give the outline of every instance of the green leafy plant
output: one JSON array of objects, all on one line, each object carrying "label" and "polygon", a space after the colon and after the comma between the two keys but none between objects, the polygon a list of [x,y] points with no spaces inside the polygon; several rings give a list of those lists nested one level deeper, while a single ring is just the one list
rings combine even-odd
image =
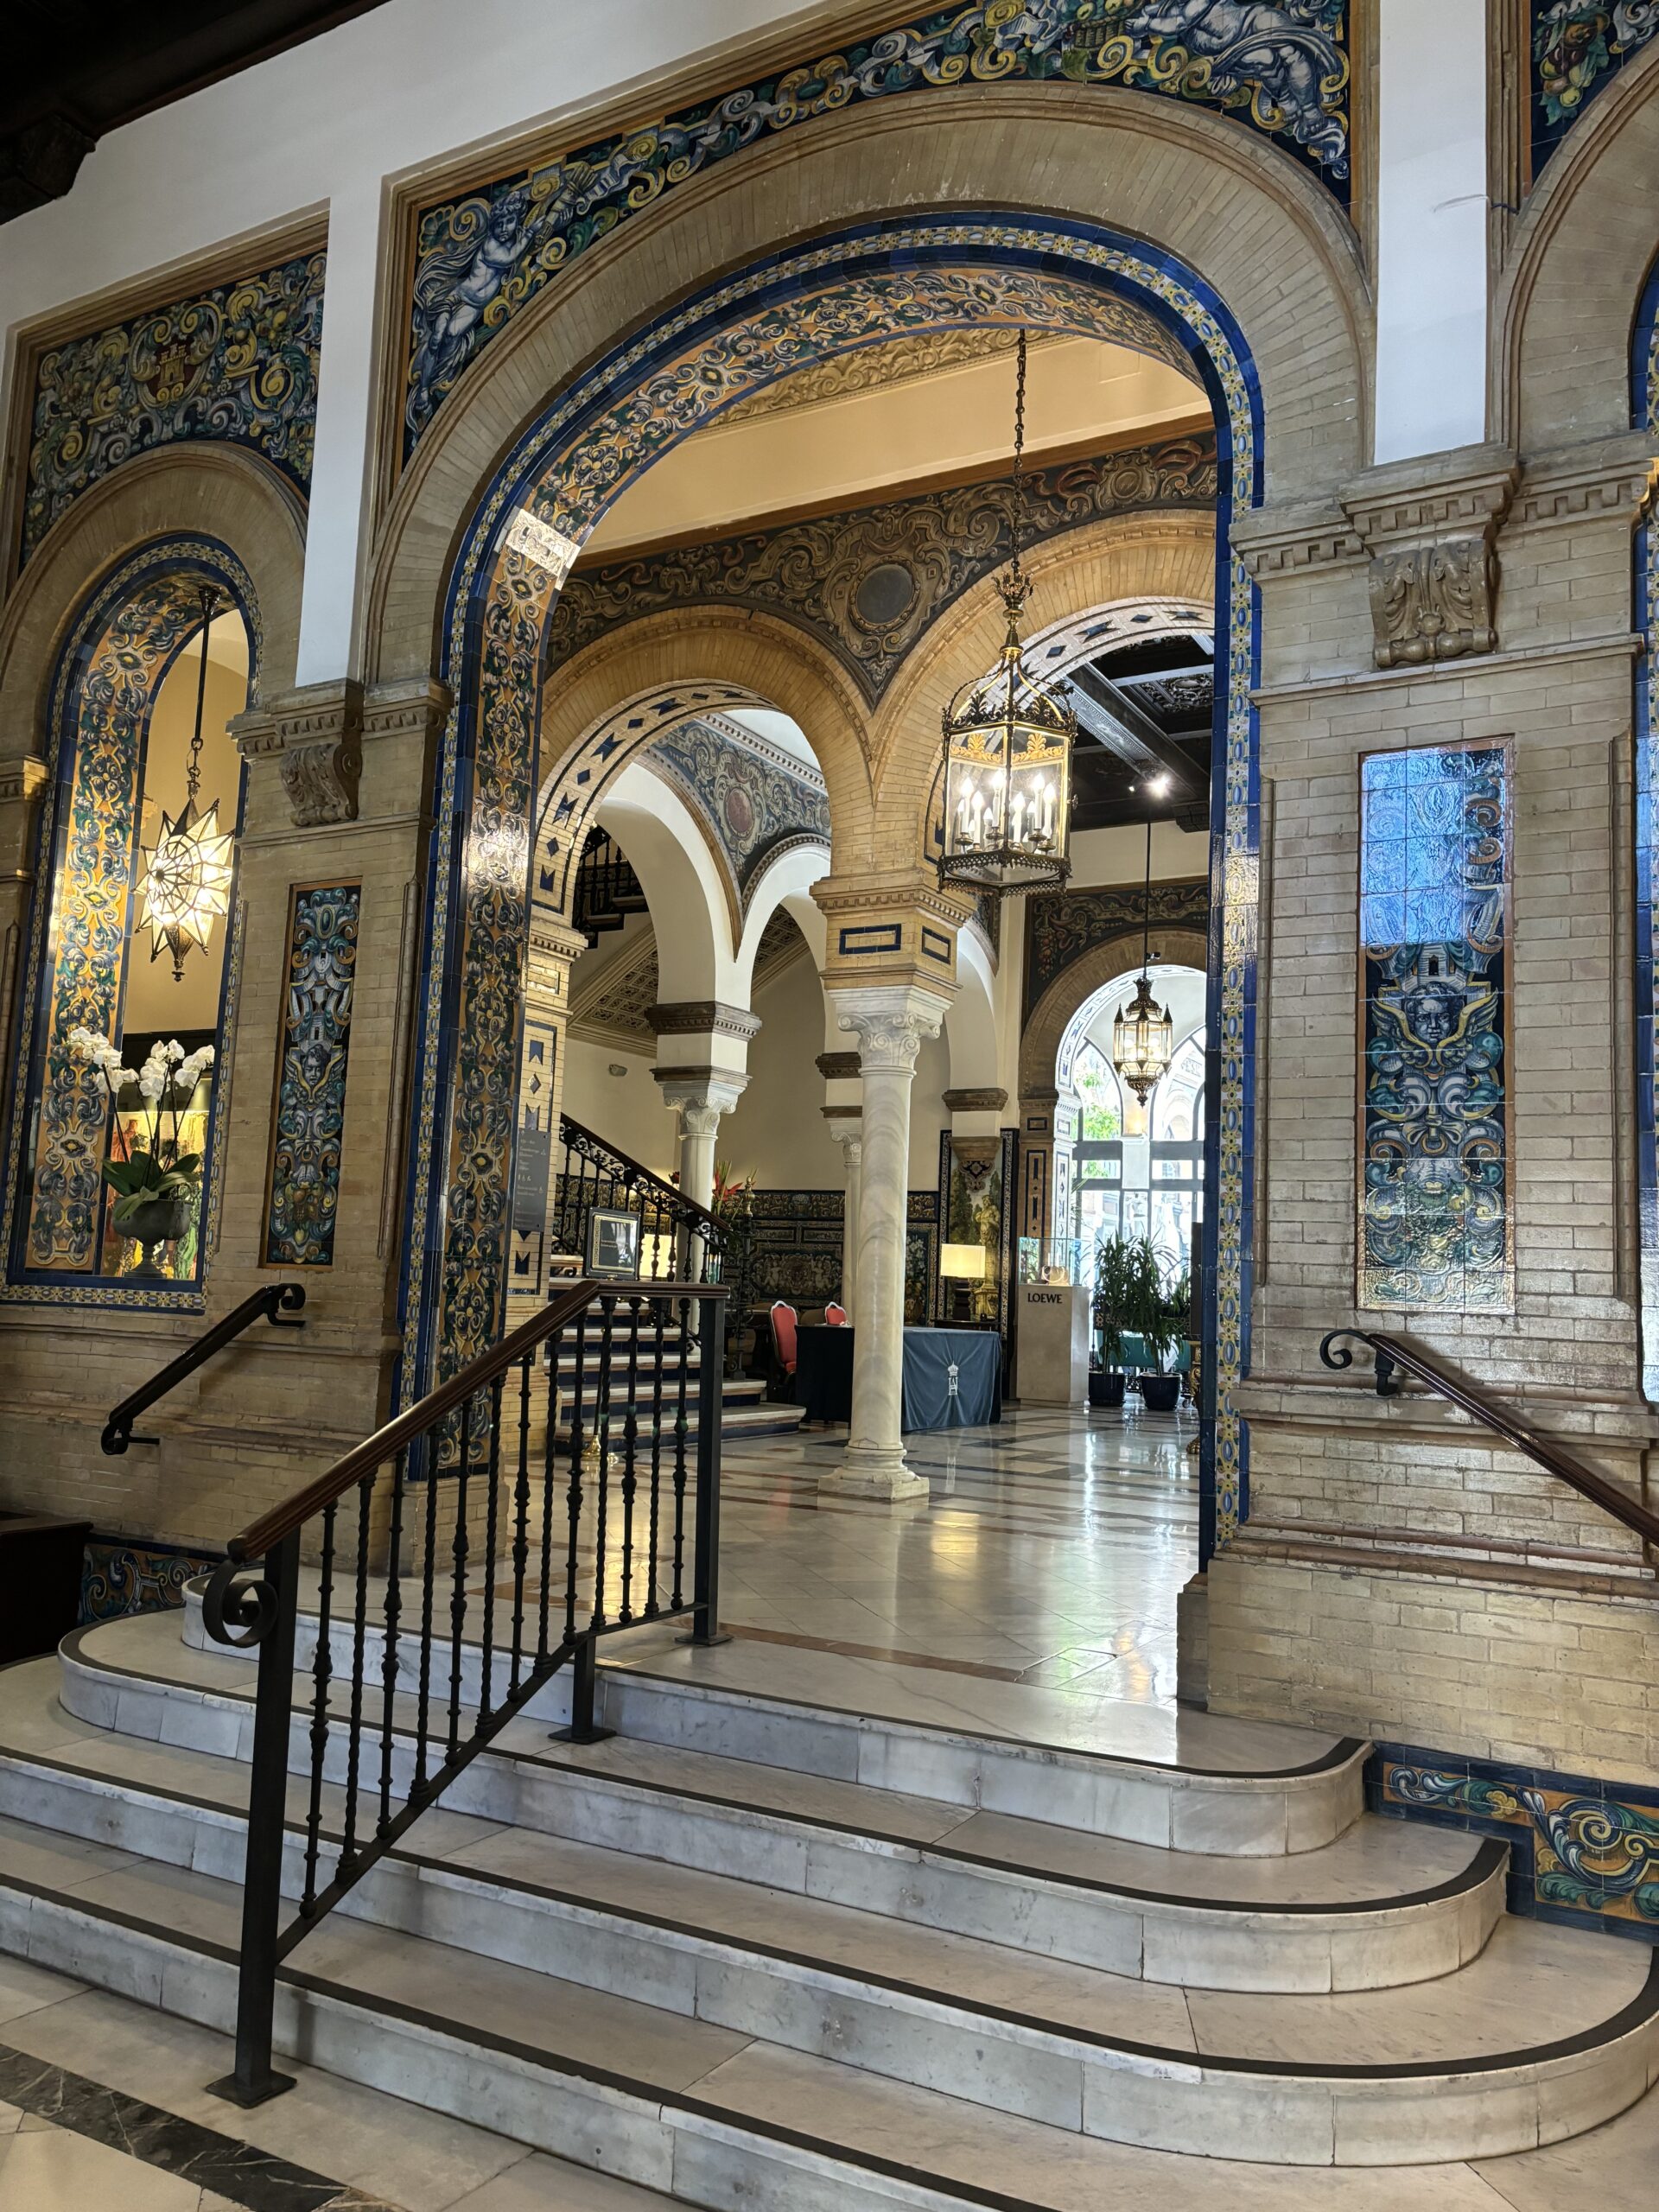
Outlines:
[{"label": "green leafy plant", "polygon": [[1160,1363],[1169,1346],[1168,1325],[1161,1314],[1161,1286],[1155,1253],[1147,1238],[1117,1236],[1102,1239],[1096,1246],[1092,1323],[1099,1344],[1100,1364],[1114,1369],[1123,1365],[1123,1338],[1130,1333],[1141,1337],[1150,1354]]}]

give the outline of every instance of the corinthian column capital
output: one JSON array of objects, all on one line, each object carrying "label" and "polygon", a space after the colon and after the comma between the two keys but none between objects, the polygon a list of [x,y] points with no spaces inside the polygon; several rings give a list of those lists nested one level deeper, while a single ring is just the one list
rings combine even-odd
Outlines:
[{"label": "corinthian column capital", "polygon": [[861,1072],[867,1077],[881,1070],[912,1073],[923,1040],[938,1034],[948,1003],[943,995],[911,986],[878,986],[862,989],[836,990],[831,995],[838,1028],[858,1038]]}]

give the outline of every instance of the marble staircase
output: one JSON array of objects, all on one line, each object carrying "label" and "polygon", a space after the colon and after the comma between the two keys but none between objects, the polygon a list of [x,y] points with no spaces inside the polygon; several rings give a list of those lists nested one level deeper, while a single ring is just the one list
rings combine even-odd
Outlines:
[{"label": "marble staircase", "polygon": [[[291,1956],[278,1992],[278,2045],[315,2063],[696,2205],[855,2212],[878,2206],[1092,2208],[1122,2200],[1217,2212],[1254,2170],[1421,2164],[1497,2155],[1569,2138],[1627,2108],[1659,2077],[1659,1986],[1647,1948],[1507,1916],[1503,1846],[1364,1814],[1360,1743],[1160,1709],[1072,1710],[1039,1692],[745,1643],[696,1653],[652,1630],[616,1645],[600,1677],[603,1743],[556,1742],[567,1692],[556,1679]],[[76,1631],[58,1656],[0,1673],[0,1947],[217,2027],[232,2016],[254,1668],[206,1640],[197,1606]],[[315,1619],[302,1618],[292,1757],[296,1804]],[[352,1736],[343,1701],[331,1733],[324,1815],[335,1820]],[[413,1765],[414,1700],[396,1694],[395,1790]],[[477,1700],[484,1660],[472,1650],[461,1694]],[[287,1884],[298,1894],[300,1836],[291,1832]]]}]

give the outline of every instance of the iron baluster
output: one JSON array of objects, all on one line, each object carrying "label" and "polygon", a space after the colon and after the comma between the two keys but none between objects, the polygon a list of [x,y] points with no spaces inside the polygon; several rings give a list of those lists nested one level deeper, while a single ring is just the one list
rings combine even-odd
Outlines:
[{"label": "iron baluster", "polygon": [[722,1301],[714,1298],[702,1305],[699,1376],[693,1628],[690,1641],[703,1647],[725,1641],[719,1632],[718,1560],[721,1450],[721,1419],[723,1389],[722,1361],[710,1353],[711,1344],[719,1343]]},{"label": "iron baluster", "polygon": [[437,1475],[429,1443],[422,1453],[425,1499],[421,1631],[418,1660],[416,1738],[414,1788],[417,1793],[424,1789],[427,1779],[436,1535]]},{"label": "iron baluster", "polygon": [[679,1350],[675,1432],[674,1495],[671,1609],[679,1611],[683,1601],[684,1510],[687,1480],[688,1399],[691,1300],[683,1295],[678,1302]]},{"label": "iron baluster", "polygon": [[401,1604],[400,1567],[405,1455],[400,1452],[394,1459],[388,1536],[387,1575],[383,1611],[382,1700],[378,1835],[385,1839],[391,1817],[395,1696],[399,1667]]},{"label": "iron baluster", "polygon": [[664,1353],[664,1315],[666,1301],[659,1298],[651,1300],[653,1325],[652,1399],[650,1487],[648,1516],[648,1559],[645,1616],[653,1619],[658,1611],[661,1434],[663,1408],[663,1363]]},{"label": "iron baluster", "polygon": [[495,1553],[499,1533],[499,1443],[504,1379],[498,1375],[490,1386],[490,1446],[487,1474],[485,1546],[486,1554],[481,1639],[481,1685],[478,1710],[480,1728],[493,1708],[493,1671]]},{"label": "iron baluster", "polygon": [[334,1535],[337,1508],[332,1503],[324,1510],[319,1594],[319,1614],[313,1666],[314,1694],[310,1733],[311,1770],[306,1834],[305,1865],[301,1910],[308,1918],[315,1908],[321,1816],[321,1798],[329,1738],[328,1693],[332,1675],[332,1634],[331,1609]]},{"label": "iron baluster", "polygon": [[564,1642],[568,1647],[575,1644],[580,1528],[582,1508],[583,1395],[586,1385],[586,1349],[587,1313],[578,1319],[575,1358],[571,1401],[572,1409],[567,1433],[567,1446],[569,1454],[569,1472],[567,1490],[568,1538],[566,1572]]},{"label": "iron baluster", "polygon": [[465,1579],[467,1554],[467,1512],[472,1422],[472,1398],[464,1400],[459,1412],[458,1464],[454,1486],[454,1533],[452,1548],[454,1568],[450,1604],[451,1639],[447,1745],[447,1759],[454,1757],[459,1741],[462,1638],[466,1607]]},{"label": "iron baluster", "polygon": [[359,1791],[363,1694],[365,1686],[368,1560],[370,1527],[369,1502],[373,1477],[365,1475],[358,1484],[358,1544],[354,1595],[353,1660],[350,1693],[344,1841],[340,1859],[341,1868],[348,1871],[356,1858],[355,1826]]},{"label": "iron baluster", "polygon": [[534,1355],[527,1353],[519,1366],[519,1403],[518,1467],[514,1490],[512,1562],[513,1580],[512,1641],[508,1697],[517,1696],[522,1667],[525,1577],[528,1560],[528,1519],[530,1501],[529,1446],[531,1374]]},{"label": "iron baluster", "polygon": [[622,1564],[619,1624],[625,1625],[632,1621],[632,1584],[634,1506],[637,1482],[639,1361],[640,1318],[638,1294],[630,1295],[631,1321],[628,1353],[627,1398],[624,1425],[624,1464],[621,1484],[623,1510]]},{"label": "iron baluster", "polygon": [[234,2071],[209,2086],[215,2093],[245,2107],[253,2107],[292,2087],[294,2078],[274,2071],[271,2063],[285,1827],[297,1602],[299,1534],[296,1529],[265,1554],[259,1580],[238,1584],[234,1558],[214,1572],[204,1606],[204,1617],[215,1640],[235,1645],[257,1644],[258,1663],[244,1884]]},{"label": "iron baluster", "polygon": [[589,1631],[597,1632],[606,1625],[606,1594],[610,1395],[617,1300],[613,1293],[601,1296],[600,1306],[602,1328],[594,1429],[595,1497],[594,1599]]}]

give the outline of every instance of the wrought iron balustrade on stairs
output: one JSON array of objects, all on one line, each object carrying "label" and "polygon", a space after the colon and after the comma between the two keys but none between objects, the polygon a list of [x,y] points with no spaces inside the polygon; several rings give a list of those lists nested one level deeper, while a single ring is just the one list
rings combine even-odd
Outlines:
[{"label": "wrought iron balustrade on stairs", "polygon": [[595,1210],[615,1210],[638,1216],[642,1227],[641,1275],[645,1281],[720,1281],[734,1239],[734,1231],[709,1211],[567,1115],[561,1119],[559,1150],[555,1158],[556,1185],[552,1231],[555,1252],[582,1260],[588,1253],[590,1226]]},{"label": "wrought iron balustrade on stairs", "polygon": [[[216,2087],[238,2102],[253,2105],[289,2085],[270,2065],[280,1962],[562,1668],[571,1668],[571,1738],[594,1739],[595,1649],[602,1637],[683,1616],[696,1643],[717,1638],[722,1288],[699,1281],[616,1284],[583,1279],[232,1541],[203,1600],[207,1630],[219,1643],[257,1648],[257,1662],[234,2072]],[[309,1650],[299,1651],[302,1559],[315,1563],[306,1607]],[[296,1657],[308,1668],[310,1694],[296,1705]]]}]

